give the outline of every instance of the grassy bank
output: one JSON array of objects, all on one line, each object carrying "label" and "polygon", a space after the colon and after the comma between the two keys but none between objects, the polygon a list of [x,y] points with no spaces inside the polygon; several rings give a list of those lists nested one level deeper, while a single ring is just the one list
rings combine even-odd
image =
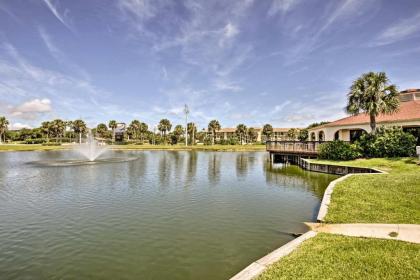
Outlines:
[{"label": "grassy bank", "polygon": [[149,145],[111,145],[110,148],[117,150],[180,150],[211,151],[265,151],[266,149],[265,145],[197,145],[193,146],[175,145]]},{"label": "grassy bank", "polygon": [[2,144],[4,145],[0,145],[0,152],[3,151],[42,151],[57,150],[70,149],[71,147],[70,145],[52,146],[44,146],[40,144],[5,144],[7,145]]},{"label": "grassy bank", "polygon": [[420,279],[420,245],[399,241],[348,237],[321,233],[315,237],[304,242],[300,247],[277,263],[272,266],[256,279],[258,280],[289,279]]},{"label": "grassy bank", "polygon": [[[110,145],[109,147],[114,150],[178,150],[211,151],[265,151],[265,145],[202,145],[190,146],[186,147],[183,145],[130,145]],[[71,149],[73,145],[49,146],[43,146],[39,144],[9,144],[5,145],[0,145],[0,151],[41,151],[54,150]]]},{"label": "grassy bank", "polygon": [[[420,279],[420,245],[407,242],[366,238],[348,237],[330,234],[319,234],[314,238],[306,241],[287,257],[283,258],[265,271],[265,272],[256,279],[262,280],[283,279]],[[334,189],[326,218],[326,223],[407,223],[420,224],[420,167],[415,158],[401,158],[397,159],[363,159],[351,161],[329,161],[313,160],[314,162],[341,165],[374,168],[388,172],[388,174],[374,175],[353,176],[337,184]]]},{"label": "grassy bank", "polygon": [[334,190],[326,219],[326,223],[405,223],[420,224],[420,166],[416,164],[416,159],[412,158],[402,158],[400,159],[365,159],[346,162],[322,161],[316,161],[332,164],[376,168],[389,172],[389,174],[377,175],[373,175],[353,176],[344,181],[337,184]]}]

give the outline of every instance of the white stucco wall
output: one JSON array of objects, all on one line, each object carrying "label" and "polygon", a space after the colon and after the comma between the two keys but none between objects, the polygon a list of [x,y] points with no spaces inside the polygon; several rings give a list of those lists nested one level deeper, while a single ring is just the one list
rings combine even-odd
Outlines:
[{"label": "white stucco wall", "polygon": [[[371,132],[370,124],[354,124],[356,125],[333,126],[320,127],[318,128],[316,127],[308,130],[309,134],[309,140],[311,140],[311,133],[314,132],[316,137],[314,141],[319,141],[319,132],[323,130],[325,137],[324,141],[333,141],[335,133],[339,130],[339,139],[345,141],[350,141],[350,130],[354,130],[361,129],[365,130],[367,132]],[[390,126],[413,127],[420,127],[420,120],[414,120],[412,121],[396,122],[378,123],[376,127],[385,126]]]}]

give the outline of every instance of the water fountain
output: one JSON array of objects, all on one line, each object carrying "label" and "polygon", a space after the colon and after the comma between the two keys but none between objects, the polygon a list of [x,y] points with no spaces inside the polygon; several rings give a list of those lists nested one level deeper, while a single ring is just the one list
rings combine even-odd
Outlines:
[{"label": "water fountain", "polygon": [[90,129],[89,130],[86,143],[81,143],[75,150],[78,152],[90,161],[95,161],[97,158],[108,150],[106,146],[107,145],[99,145],[98,141],[94,138]]},{"label": "water fountain", "polygon": [[49,161],[41,161],[29,162],[38,166],[51,167],[59,167],[85,165],[90,165],[108,163],[118,163],[136,160],[139,158],[137,157],[121,157],[99,158],[99,157],[109,150],[107,145],[101,145],[94,137],[91,130],[89,130],[87,136],[86,142],[77,145],[73,150],[84,157],[84,159],[69,159]]}]

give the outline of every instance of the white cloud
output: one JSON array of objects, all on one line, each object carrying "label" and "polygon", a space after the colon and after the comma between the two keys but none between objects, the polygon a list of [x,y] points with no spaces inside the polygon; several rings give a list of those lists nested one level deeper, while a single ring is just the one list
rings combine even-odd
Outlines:
[{"label": "white cloud", "polygon": [[28,128],[29,129],[33,127],[27,124],[17,122],[15,123],[11,123],[9,127],[9,130],[19,130],[24,128]]},{"label": "white cloud", "polygon": [[231,38],[237,35],[239,32],[238,28],[236,26],[229,22],[224,28],[224,36],[227,38]]},{"label": "white cloud", "polygon": [[273,0],[269,9],[267,13],[268,16],[273,16],[279,13],[285,14],[287,12],[293,9],[300,1],[301,0]]},{"label": "white cloud", "polygon": [[10,108],[11,116],[23,119],[35,119],[39,117],[39,115],[50,112],[52,111],[51,102],[49,99],[45,98],[46,99],[35,99],[25,102],[22,104],[15,107]]},{"label": "white cloud", "polygon": [[288,100],[286,101],[280,105],[277,105],[275,106],[273,111],[271,112],[274,114],[281,112],[284,108],[292,103],[290,100]]},{"label": "white cloud", "polygon": [[375,40],[374,45],[385,45],[390,44],[415,36],[420,36],[420,12],[411,17],[403,19],[385,29]]},{"label": "white cloud", "polygon": [[[73,28],[68,17],[68,14],[69,12],[66,8],[62,14],[58,11],[59,5],[54,5],[56,4],[51,1],[53,0],[43,0],[46,5],[48,8],[59,21],[67,28],[72,31],[73,31]],[[59,1],[55,2],[58,3],[58,2]]]},{"label": "white cloud", "polygon": [[244,89],[240,86],[234,83],[224,80],[217,80],[214,85],[218,90],[225,91],[237,92],[242,90]]}]

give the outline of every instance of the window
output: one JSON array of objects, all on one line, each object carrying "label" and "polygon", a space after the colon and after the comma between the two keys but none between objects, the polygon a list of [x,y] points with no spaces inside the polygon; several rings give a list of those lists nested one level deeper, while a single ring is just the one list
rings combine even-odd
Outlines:
[{"label": "window", "polygon": [[325,139],[323,138],[325,138],[323,130],[322,132],[321,130],[318,134],[318,140],[320,141],[324,141]]},{"label": "window", "polygon": [[334,140],[340,140],[340,136],[339,138],[340,135],[338,130],[337,132],[335,132],[334,136]]}]

